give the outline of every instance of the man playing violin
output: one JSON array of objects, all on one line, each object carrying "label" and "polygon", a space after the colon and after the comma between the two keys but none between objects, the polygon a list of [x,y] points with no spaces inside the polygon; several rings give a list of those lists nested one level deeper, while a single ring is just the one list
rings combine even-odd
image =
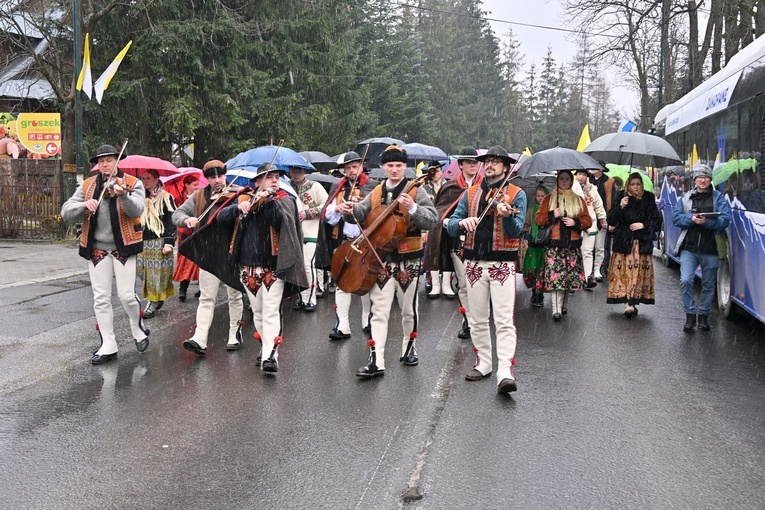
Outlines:
[{"label": "man playing violin", "polygon": [[279,169],[271,163],[262,163],[251,180],[255,189],[251,196],[243,195],[239,198],[249,199],[230,204],[219,211],[218,220],[222,224],[235,225],[231,253],[233,262],[238,265],[243,284],[251,305],[256,334],[261,343],[261,371],[272,374],[278,371],[278,348],[282,343],[283,319],[283,297],[308,288],[302,254],[303,236],[296,203],[284,190],[279,189]]},{"label": "man playing violin", "polygon": [[455,178],[445,183],[437,193],[434,204],[437,210],[443,228],[435,228],[428,233],[428,241],[425,248],[424,263],[426,270],[436,271],[440,269],[445,272],[454,270],[459,286],[458,298],[460,303],[459,310],[463,316],[462,325],[456,336],[463,339],[470,338],[470,328],[468,319],[469,311],[467,291],[462,254],[462,244],[459,237],[454,239],[445,232],[450,218],[464,192],[472,185],[481,183],[483,176],[478,173],[478,152],[473,146],[466,146],[457,157],[460,174]]},{"label": "man playing violin", "polygon": [[[320,269],[331,269],[332,255],[339,245],[346,240],[356,238],[360,233],[360,228],[357,224],[343,221],[342,215],[338,208],[341,204],[346,203],[354,204],[362,201],[377,186],[377,182],[370,180],[364,169],[362,158],[355,152],[349,152],[342,155],[342,160],[338,160],[338,167],[343,168],[344,176],[339,182],[333,184],[324,208],[321,212],[322,223],[319,234],[316,258],[316,266]],[[353,294],[344,292],[338,287],[335,292],[335,307],[337,318],[335,326],[329,334],[330,340],[344,340],[351,337],[351,329],[349,316]],[[369,294],[361,295],[362,311],[362,324],[365,325],[369,322],[370,306]]]},{"label": "man playing violin", "polygon": [[514,322],[515,297],[516,293],[515,266],[526,208],[526,195],[521,189],[507,182],[511,166],[515,161],[502,146],[494,146],[484,155],[476,158],[484,163],[485,178],[483,182],[472,186],[464,193],[448,223],[448,234],[456,238],[465,233],[464,250],[467,297],[470,307],[469,321],[476,360],[474,367],[466,376],[467,381],[481,380],[492,373],[492,347],[489,319],[492,308],[495,323],[498,364],[497,371],[498,392],[502,394],[514,392],[517,388],[512,368],[515,363],[516,329]]},{"label": "man playing violin", "polygon": [[94,298],[94,310],[97,323],[96,329],[101,337],[101,346],[93,353],[91,364],[98,365],[116,359],[118,348],[113,328],[112,281],[116,280],[117,294],[128,316],[135,344],[139,352],[144,352],[148,347],[150,330],[143,325],[140,300],[135,292],[136,270],[136,257],[143,249],[143,235],[140,218],[144,209],[145,189],[140,180],[124,173],[118,168],[118,159],[125,157],[111,145],[102,145],[90,162],[98,165],[98,175],[86,179],[71,198],[62,206],[61,215],[68,222],[84,222],[79,242],[79,254],[88,261],[88,267]]},{"label": "man playing violin", "polygon": [[[218,291],[221,284],[225,285],[228,299],[229,323],[229,331],[226,351],[238,351],[242,346],[241,328],[243,321],[243,297],[240,291],[223,283],[217,276],[200,268],[199,273],[199,302],[196,314],[196,324],[193,336],[183,341],[183,348],[198,355],[205,355],[207,347],[209,330],[213,320]],[[205,188],[197,190],[173,213],[172,220],[176,226],[196,230],[221,207],[229,196],[229,192],[223,193],[226,186],[226,168],[221,160],[209,160],[203,167],[204,176],[208,179],[208,184]],[[220,264],[228,264],[227,260],[221,257]],[[206,212],[205,216],[199,219]]]},{"label": "man playing violin", "polygon": [[404,192],[410,181],[404,177],[407,166],[407,152],[399,146],[391,145],[382,153],[381,161],[388,180],[378,185],[361,203],[343,202],[337,206],[346,221],[364,224],[366,230],[372,222],[367,220],[371,212],[395,203],[394,214],[406,221],[406,231],[404,237],[387,241],[388,243],[398,241],[397,248],[382,255],[383,270],[369,293],[372,306],[371,337],[368,342],[371,351],[368,363],[355,371],[357,376],[367,378],[384,375],[385,371],[384,351],[388,333],[388,324],[393,301],[397,298],[401,307],[403,338],[400,362],[408,366],[418,365],[418,357],[414,342],[417,336],[418,310],[417,292],[423,248],[422,231],[432,229],[438,222],[436,210],[426,192],[419,186],[411,186],[408,192]]}]

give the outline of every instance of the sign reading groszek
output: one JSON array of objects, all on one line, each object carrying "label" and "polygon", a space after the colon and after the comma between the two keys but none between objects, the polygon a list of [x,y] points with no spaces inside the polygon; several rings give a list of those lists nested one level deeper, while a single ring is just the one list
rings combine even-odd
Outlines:
[{"label": "sign reading groszek", "polygon": [[60,114],[56,113],[19,113],[16,124],[19,141],[23,144],[30,153],[43,155],[48,157],[52,157],[60,155],[61,145],[61,129]]}]

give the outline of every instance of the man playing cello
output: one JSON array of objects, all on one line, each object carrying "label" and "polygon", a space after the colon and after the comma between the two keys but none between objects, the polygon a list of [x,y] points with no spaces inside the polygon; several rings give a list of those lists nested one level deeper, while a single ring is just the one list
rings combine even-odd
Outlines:
[{"label": "man playing cello", "polygon": [[420,271],[420,260],[423,252],[422,231],[432,229],[438,222],[436,210],[426,192],[419,187],[415,187],[407,193],[403,192],[409,182],[404,176],[407,165],[407,151],[392,144],[383,152],[381,160],[388,179],[379,185],[360,203],[343,202],[337,206],[347,222],[354,222],[365,225],[365,230],[372,222],[367,220],[373,210],[395,204],[395,213],[406,220],[406,232],[404,237],[398,241],[398,247],[382,256],[383,269],[369,293],[372,306],[371,337],[368,342],[371,351],[368,363],[356,370],[356,375],[363,378],[369,378],[385,375],[384,351],[388,333],[388,324],[393,301],[396,297],[401,306],[403,337],[400,361],[409,367],[419,364],[414,342],[417,336],[418,308],[417,293]]}]

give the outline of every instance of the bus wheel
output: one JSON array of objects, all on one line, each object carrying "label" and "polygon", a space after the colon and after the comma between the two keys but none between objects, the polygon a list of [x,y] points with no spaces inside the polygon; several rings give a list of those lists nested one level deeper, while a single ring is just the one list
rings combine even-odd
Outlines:
[{"label": "bus wheel", "polygon": [[736,305],[731,298],[731,270],[728,257],[720,260],[720,264],[717,275],[717,301],[718,307],[722,316],[729,320],[734,319]]}]

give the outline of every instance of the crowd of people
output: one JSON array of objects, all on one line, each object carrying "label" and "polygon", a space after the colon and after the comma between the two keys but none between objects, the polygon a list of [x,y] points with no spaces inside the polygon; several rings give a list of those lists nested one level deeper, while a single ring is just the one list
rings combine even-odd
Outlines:
[{"label": "crowd of people", "polygon": [[[105,144],[92,159],[100,173],[85,180],[61,210],[67,221],[81,221],[80,255],[88,261],[100,344],[90,360],[96,366],[116,359],[118,348],[113,329],[111,289],[114,280],[139,353],[148,349],[150,331],[146,324],[175,293],[174,281],[179,283],[179,301],[185,302],[190,281],[199,281],[195,332],[181,344],[185,350],[204,357],[221,284],[227,290],[229,329],[226,350],[235,351],[241,347],[245,302],[251,307],[260,353],[256,362],[265,374],[278,373],[278,351],[283,342],[285,300],[289,297],[294,311],[314,312],[317,301],[334,285],[336,323],[328,335],[331,342],[351,339],[355,323],[367,335],[368,361],[356,370],[356,376],[367,379],[383,376],[390,318],[394,300],[400,308],[402,334],[399,361],[404,366],[418,365],[419,280],[430,278],[429,299],[456,298],[463,321],[455,335],[472,341],[476,361],[464,379],[475,382],[495,373],[498,394],[506,394],[518,390],[514,371],[517,334],[515,324],[516,272],[532,293],[531,306],[544,307],[546,293],[550,298],[550,317],[558,323],[568,312],[568,299],[579,290],[591,290],[607,280],[606,303],[623,303],[626,319],[638,315],[638,305],[655,303],[652,244],[662,222],[653,193],[645,190],[640,173],[632,173],[622,187],[607,176],[607,167],[557,171],[554,189],[538,186],[530,197],[510,180],[518,160],[499,145],[480,155],[474,147],[464,147],[457,157],[459,175],[444,181],[441,162],[425,164],[422,177],[405,178],[409,158],[403,147],[389,146],[380,156],[386,177],[380,182],[371,179],[359,153],[344,153],[337,164],[342,176],[327,192],[319,182],[307,179],[304,169],[291,168],[286,172],[269,163],[262,163],[246,188],[226,184],[226,167],[220,160],[207,161],[202,171],[209,184],[197,190],[198,178],[185,176],[180,196],[166,192],[156,171],[146,170],[139,179],[119,170],[120,152]],[[711,186],[710,167],[700,164],[693,172],[695,186],[678,201],[671,220],[683,231],[675,251],[681,258],[681,293],[686,316],[685,331],[708,330],[717,266],[717,235],[726,228],[731,214],[725,196]],[[177,243],[204,238],[197,248],[174,255]],[[360,297],[362,312],[359,323],[349,317],[354,294]],[[696,306],[693,286],[697,267],[702,271],[701,298]],[[135,290],[137,276],[142,283],[143,307]],[[287,178],[295,193],[287,193],[279,183]]]}]

